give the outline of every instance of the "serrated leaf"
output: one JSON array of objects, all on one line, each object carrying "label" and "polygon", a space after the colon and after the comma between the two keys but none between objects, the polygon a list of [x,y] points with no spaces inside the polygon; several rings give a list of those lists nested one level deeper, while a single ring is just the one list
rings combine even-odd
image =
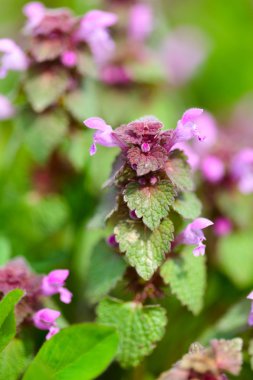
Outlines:
[{"label": "serrated leaf", "polygon": [[166,312],[161,306],[144,306],[140,303],[130,302],[125,303],[111,298],[107,298],[100,303],[97,309],[97,313],[99,322],[115,327],[117,329],[119,336],[119,347],[117,357],[118,360],[123,367],[129,367],[138,365],[143,358],[152,352],[156,344],[164,335],[166,323],[167,323]]},{"label": "serrated leaf", "polygon": [[41,112],[51,105],[54,104],[67,89],[69,84],[69,78],[66,70],[59,66],[50,67],[50,69],[42,71],[34,69],[29,71],[29,74],[24,84],[24,88],[27,95],[28,99],[31,104],[33,109],[37,112]]},{"label": "serrated leaf", "polygon": [[184,154],[179,150],[175,150],[169,155],[169,160],[165,163],[164,168],[167,175],[173,184],[177,187],[179,191],[191,191],[194,189],[194,185],[191,172],[191,169]]},{"label": "serrated leaf", "polygon": [[172,206],[175,211],[180,214],[183,218],[188,219],[195,219],[199,217],[201,215],[202,205],[200,201],[194,193],[189,192],[185,192],[179,194]]},{"label": "serrated leaf", "polygon": [[22,341],[18,339],[13,339],[5,348],[0,354],[0,379],[13,380],[18,380],[24,371],[28,362],[24,345]]},{"label": "serrated leaf", "polygon": [[68,128],[68,120],[67,116],[63,111],[59,110],[55,110],[50,112],[45,113],[36,117],[33,122],[30,126],[26,138],[26,143],[28,148],[31,152],[36,160],[42,163],[45,162],[51,153],[57,146],[62,140]]},{"label": "serrated leaf", "polygon": [[165,283],[169,284],[172,292],[180,301],[184,305],[195,315],[201,311],[203,304],[205,287],[206,285],[206,274],[205,257],[203,256],[195,257],[192,252],[192,248],[185,248],[178,258],[168,259],[163,265],[161,269],[161,275]]},{"label": "serrated leaf", "polygon": [[224,272],[233,282],[236,286],[243,289],[253,285],[253,248],[252,231],[251,229],[247,231],[235,232],[231,235],[225,236],[220,238],[218,242],[217,253],[218,260],[221,268]]},{"label": "serrated leaf", "polygon": [[124,273],[126,269],[126,264],[123,258],[115,253],[103,240],[100,243],[96,245],[90,259],[90,263],[88,272],[86,293],[87,297],[91,302],[95,302],[99,301],[102,297],[109,293],[116,285],[118,281],[122,278]]},{"label": "serrated leaf", "polygon": [[118,337],[114,328],[95,324],[87,323],[72,326],[62,330],[51,339],[44,343],[37,355],[24,375],[23,380],[90,380],[94,379],[103,372],[113,359],[118,347]]},{"label": "serrated leaf", "polygon": [[139,147],[135,146],[130,148],[127,153],[127,157],[131,165],[136,170],[138,177],[158,170],[164,167],[166,160],[167,162],[168,156],[167,152],[162,146],[158,145],[153,147],[148,153],[143,153]]},{"label": "serrated leaf", "polygon": [[4,297],[0,303],[0,350],[1,352],[16,334],[16,325],[14,312],[15,306],[20,300],[24,296],[24,292],[20,289],[16,289],[11,291]]},{"label": "serrated leaf", "polygon": [[121,251],[126,253],[129,264],[134,267],[139,275],[145,280],[149,280],[163,261],[166,253],[170,250],[170,243],[173,239],[173,235],[174,227],[172,223],[169,219],[165,219],[161,223],[159,227],[153,231],[149,229],[140,221],[125,220],[121,222],[115,227],[114,232]]},{"label": "serrated leaf", "polygon": [[159,226],[161,219],[167,216],[169,211],[169,207],[173,204],[174,200],[174,190],[172,185],[169,181],[165,180],[161,180],[158,184],[154,185],[142,186],[137,182],[130,182],[126,187],[124,191],[124,199],[130,209],[131,210],[135,210],[137,216],[142,219],[144,223],[152,230],[153,230]]}]

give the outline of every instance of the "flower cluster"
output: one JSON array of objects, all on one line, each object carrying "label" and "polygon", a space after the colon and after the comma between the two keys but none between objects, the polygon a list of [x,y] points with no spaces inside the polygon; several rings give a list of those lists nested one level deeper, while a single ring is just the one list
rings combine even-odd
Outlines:
[{"label": "flower cluster", "polygon": [[242,363],[242,340],[238,338],[231,340],[212,340],[209,347],[205,348],[197,343],[192,344],[188,354],[184,355],[182,359],[174,365],[172,369],[162,374],[159,378],[159,380],[188,380],[192,379],[201,380],[226,380],[227,378],[224,372],[234,375],[238,375],[240,371]]},{"label": "flower cluster", "polygon": [[69,270],[55,270],[44,276],[38,276],[32,272],[24,260],[19,258],[11,261],[4,266],[0,268],[0,296],[1,298],[12,290],[18,288],[25,291],[25,295],[16,307],[16,320],[18,325],[33,322],[38,329],[45,330],[49,330],[46,339],[48,339],[58,332],[59,328],[56,323],[56,319],[62,314],[58,311],[46,308],[42,308],[45,302],[45,298],[56,294],[60,294],[60,298],[62,302],[67,304],[71,302],[72,294],[69,290],[64,287],[66,279],[69,275]]}]

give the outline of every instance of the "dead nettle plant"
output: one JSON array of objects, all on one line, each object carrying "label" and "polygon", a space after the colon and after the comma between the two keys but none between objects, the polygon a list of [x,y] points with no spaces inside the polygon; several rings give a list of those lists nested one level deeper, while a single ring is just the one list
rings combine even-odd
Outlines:
[{"label": "dead nettle plant", "polygon": [[[91,155],[96,154],[97,144],[109,147],[119,147],[121,151],[114,162],[111,175],[105,185],[107,189],[102,213],[107,214],[104,220],[113,233],[107,238],[107,243],[100,242],[91,258],[87,284],[87,295],[91,302],[99,302],[97,309],[98,321],[115,327],[118,331],[120,339],[118,359],[123,367],[135,366],[154,349],[156,343],[163,337],[167,321],[165,309],[156,303],[159,298],[167,296],[171,291],[193,314],[198,314],[202,309],[206,279],[205,248],[203,229],[213,224],[210,220],[201,217],[201,204],[194,192],[194,185],[189,164],[183,152],[176,148],[176,144],[195,138],[200,142],[205,139],[195,122],[203,110],[192,108],[185,112],[174,130],[163,130],[163,124],[154,117],[144,117],[114,129],[100,118],[95,117],[85,120],[85,126],[96,130],[90,151]],[[127,297],[127,301],[106,296],[112,290],[114,295],[119,294]],[[131,297],[125,292],[126,288],[132,293]]]}]

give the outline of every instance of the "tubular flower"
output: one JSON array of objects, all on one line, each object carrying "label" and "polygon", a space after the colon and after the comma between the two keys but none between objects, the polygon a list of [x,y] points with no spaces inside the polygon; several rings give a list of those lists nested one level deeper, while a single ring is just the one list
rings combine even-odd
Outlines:
[{"label": "tubular flower", "polygon": [[26,56],[19,46],[13,41],[10,39],[5,38],[7,39],[0,39],[0,51],[1,55],[0,62],[0,78],[4,78],[10,70],[15,71],[23,71],[27,69],[28,65],[28,60]]},{"label": "tubular flower", "polygon": [[94,135],[93,139],[93,143],[91,146],[90,151],[90,155],[94,155],[95,154],[97,150],[96,145],[97,144],[108,147],[114,147],[119,145],[116,140],[113,134],[113,130],[111,126],[107,124],[106,124],[104,120],[98,117],[94,117],[87,119],[83,122],[88,128],[95,129],[97,130]]},{"label": "tubular flower", "polygon": [[72,298],[72,294],[69,290],[64,287],[66,279],[67,279],[69,275],[69,271],[67,270],[54,270],[42,279],[42,293],[47,296],[51,296],[59,293],[60,295],[60,299],[62,302],[67,304],[71,302]]},{"label": "tubular flower", "polygon": [[54,335],[58,333],[60,329],[59,328],[56,323],[56,318],[57,320],[60,316],[62,314],[58,311],[47,308],[43,309],[42,309],[35,313],[34,317],[33,315],[33,320],[34,324],[38,329],[43,330],[47,330],[49,331],[47,335],[46,334],[46,339],[48,340]]},{"label": "tubular flower", "polygon": [[150,34],[153,28],[153,15],[151,7],[146,4],[137,4],[132,7],[130,11],[128,31],[129,37],[133,40],[143,42]]},{"label": "tubular flower", "polygon": [[239,190],[243,193],[248,194],[253,192],[253,149],[251,148],[245,148],[240,151],[233,159],[231,165],[231,172],[234,179],[237,182]]},{"label": "tubular flower", "polygon": [[206,254],[205,253],[205,246],[202,241],[206,240],[206,239],[202,230],[208,227],[209,226],[213,225],[213,222],[205,218],[197,218],[185,228],[185,229],[181,234],[180,233],[176,239],[176,244],[196,245],[196,246],[193,251],[194,256],[198,256]]}]

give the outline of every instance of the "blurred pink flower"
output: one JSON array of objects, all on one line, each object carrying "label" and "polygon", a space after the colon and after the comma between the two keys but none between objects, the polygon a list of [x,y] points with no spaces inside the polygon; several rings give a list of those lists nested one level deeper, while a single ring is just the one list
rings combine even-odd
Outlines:
[{"label": "blurred pink flower", "polygon": [[131,80],[131,76],[130,74],[124,66],[120,65],[113,64],[109,64],[109,65],[104,66],[101,71],[101,78],[106,84],[113,85],[123,85],[127,84],[132,81]]},{"label": "blurred pink flower", "polygon": [[113,25],[117,22],[117,17],[115,14],[103,11],[97,10],[92,10],[85,15],[81,20],[79,29],[76,35],[77,39],[87,42],[93,54],[97,64],[102,65],[106,63],[111,57],[115,49],[115,45],[107,29]]},{"label": "blurred pink flower", "polygon": [[38,2],[31,2],[29,3],[28,3],[24,6],[23,11],[24,14],[27,18],[28,19],[24,29],[25,33],[29,33],[40,24],[44,17],[46,12],[46,8],[45,7],[42,3]]},{"label": "blurred pink flower", "polygon": [[77,55],[74,51],[68,50],[64,52],[61,57],[61,61],[64,66],[71,68],[71,67],[75,67],[77,63]]},{"label": "blurred pink flower", "polygon": [[27,69],[28,65],[28,60],[25,54],[24,53],[15,42],[10,39],[5,38],[7,39],[0,39],[0,53],[2,53],[0,59],[0,78],[4,78],[10,70],[17,71],[23,71]]},{"label": "blurred pink flower", "polygon": [[230,220],[228,218],[224,217],[218,217],[214,222],[214,232],[216,236],[225,236],[230,234],[232,230],[232,224]]},{"label": "blurred pink flower", "polygon": [[129,18],[128,32],[129,36],[132,40],[140,41],[141,42],[145,40],[150,34],[153,28],[153,15],[152,8],[147,4],[137,3],[131,8]]},{"label": "blurred pink flower", "polygon": [[167,70],[169,82],[175,85],[181,85],[191,78],[197,69],[203,62],[207,55],[208,51],[208,44],[206,39],[200,31],[192,27],[179,27],[171,32],[164,44],[163,51],[163,59]]},{"label": "blurred pink flower", "polygon": [[243,148],[239,153],[235,155],[231,163],[231,173],[234,179],[237,183],[240,191],[245,194],[252,193],[253,191],[253,149],[251,148]]},{"label": "blurred pink flower", "polygon": [[225,167],[223,161],[219,158],[214,155],[209,155],[205,157],[204,157],[201,162],[201,170],[203,175],[206,180],[212,183],[216,183],[220,181],[224,176],[225,172]]},{"label": "blurred pink flower", "polygon": [[196,245],[192,253],[196,256],[204,255],[205,253],[205,248],[206,248],[202,241],[206,240],[206,239],[202,230],[214,224],[209,219],[203,218],[197,218],[185,228],[185,230],[176,237],[175,243],[176,245],[181,244],[192,245]]},{"label": "blurred pink flower", "polygon": [[94,135],[93,138],[93,143],[91,146],[90,151],[90,155],[95,155],[97,149],[95,144],[99,144],[103,146],[110,147],[114,147],[119,146],[119,145],[114,137],[112,128],[110,125],[106,124],[104,120],[98,117],[92,117],[90,118],[85,120],[84,123],[88,128],[95,129],[97,130]]},{"label": "blurred pink flower", "polygon": [[67,304],[71,302],[72,298],[72,294],[68,289],[64,288],[65,282],[69,275],[69,270],[54,270],[44,277],[42,281],[42,293],[46,296],[51,296],[55,294],[60,294],[60,298],[62,302]]},{"label": "blurred pink flower", "polygon": [[11,103],[8,98],[0,94],[0,120],[3,120],[11,118],[15,113],[15,110],[12,104]]},{"label": "blurred pink flower", "polygon": [[57,320],[60,316],[62,314],[58,311],[47,308],[40,310],[34,314],[33,319],[34,324],[38,329],[43,330],[49,330],[49,331],[46,337],[47,340],[51,338],[54,335],[59,332],[59,328],[56,323],[56,318]]}]

